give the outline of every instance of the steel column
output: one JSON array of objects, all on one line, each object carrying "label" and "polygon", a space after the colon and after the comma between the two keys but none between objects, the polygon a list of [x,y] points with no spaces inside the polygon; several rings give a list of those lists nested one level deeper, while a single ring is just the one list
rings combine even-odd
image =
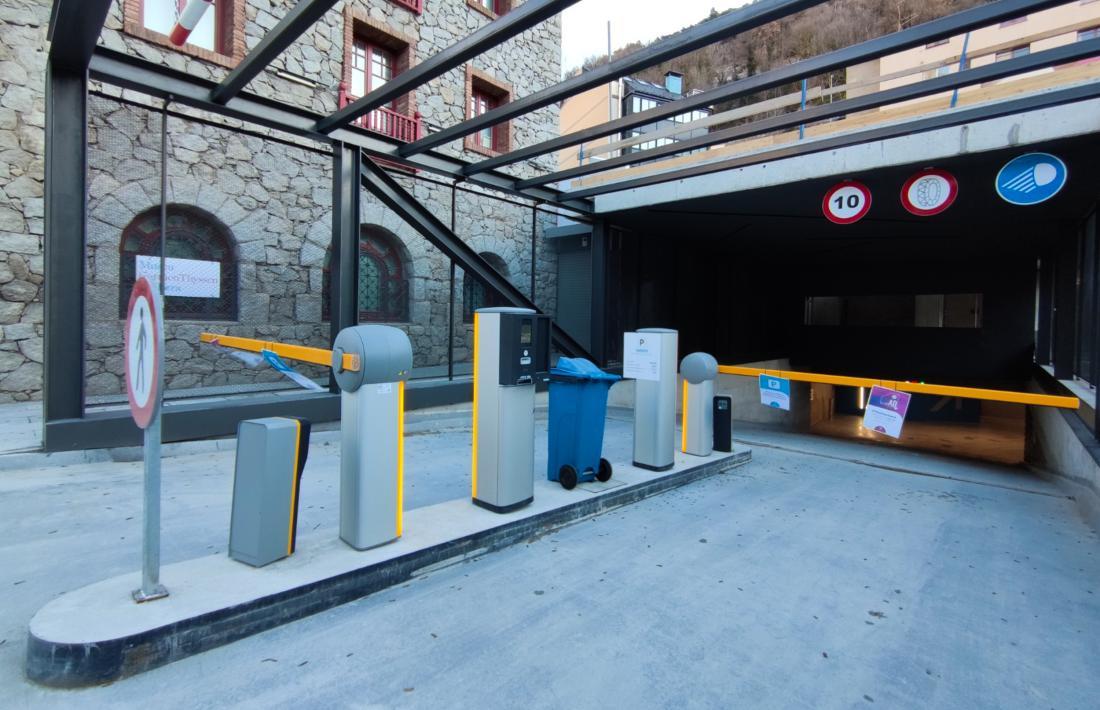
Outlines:
[{"label": "steel column", "polygon": [[1064,0],[1002,0],[933,20],[921,25],[745,78],[705,92],[677,100],[640,113],[624,116],[619,119],[506,153],[471,165],[465,172],[470,175],[498,168],[544,154],[661,121],[699,108],[703,108],[787,84],[799,79],[854,65],[873,58],[919,46],[1007,19],[1061,4]]},{"label": "steel column", "polygon": [[671,35],[627,56],[578,75],[530,95],[513,100],[499,107],[403,146],[398,151],[403,156],[410,156],[464,137],[480,130],[555,103],[612,80],[677,57],[715,42],[820,4],[827,0],[757,0],[757,1]]},{"label": "steel column", "polygon": [[360,230],[360,188],[362,157],[358,147],[340,143],[333,146],[333,221],[330,257],[330,312],[331,338],[333,343],[340,330],[358,324],[358,304],[357,295]]},{"label": "steel column", "polygon": [[[64,69],[50,62],[46,74],[46,125],[44,241],[44,347],[43,370],[43,423],[55,420],[83,417],[84,389],[84,311],[85,281],[84,258],[86,237],[87,85],[84,71]],[[49,429],[44,427],[43,440],[49,448]]]},{"label": "steel column", "polygon": [[610,233],[610,224],[605,220],[597,220],[592,226],[590,250],[591,266],[591,289],[590,346],[597,365],[604,366],[607,362],[607,273],[608,263],[607,256]]},{"label": "steel column", "polygon": [[1054,302],[1055,307],[1053,355],[1054,375],[1056,379],[1072,379],[1074,372],[1075,359],[1076,327],[1077,278],[1078,261],[1077,236],[1073,230],[1064,230],[1057,242],[1057,251],[1054,272],[1055,283]]},{"label": "steel column", "polygon": [[1051,361],[1051,341],[1053,321],[1053,298],[1054,274],[1053,251],[1045,253],[1040,260],[1037,277],[1038,281],[1038,324],[1036,338],[1035,360],[1038,365],[1049,365]]},{"label": "steel column", "polygon": [[[362,178],[363,186],[419,233],[446,255],[460,265],[464,272],[464,278],[476,278],[487,288],[491,289],[504,298],[510,305],[538,310],[536,305],[521,291],[500,274],[474,250],[437,218],[433,215],[431,211],[403,188],[383,169],[371,161],[364,161]],[[568,355],[588,357],[585,349],[557,325],[552,324],[552,337]]]}]

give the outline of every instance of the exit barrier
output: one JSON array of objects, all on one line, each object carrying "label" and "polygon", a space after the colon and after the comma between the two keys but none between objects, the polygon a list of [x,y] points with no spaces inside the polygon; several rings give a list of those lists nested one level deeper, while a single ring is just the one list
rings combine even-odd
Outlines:
[{"label": "exit barrier", "polygon": [[866,378],[736,366],[718,366],[719,374],[754,377],[764,375],[802,382],[871,388],[876,385],[890,389],[918,394],[925,394],[1060,408],[1075,409],[1080,408],[1080,400],[1076,397],[976,388]]},{"label": "exit barrier", "polygon": [[[200,333],[200,342],[213,344],[253,352],[270,351],[281,357],[328,367],[333,365],[333,351],[326,349],[239,337],[208,333]],[[359,355],[352,353],[343,353],[341,362],[343,370],[357,373],[360,369],[361,365]]]}]

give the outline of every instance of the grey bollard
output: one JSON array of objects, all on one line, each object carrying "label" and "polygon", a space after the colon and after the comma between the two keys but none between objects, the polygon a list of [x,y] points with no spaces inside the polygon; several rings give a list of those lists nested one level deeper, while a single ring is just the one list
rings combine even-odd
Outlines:
[{"label": "grey bollard", "polygon": [[685,453],[698,456],[709,456],[713,451],[714,432],[713,415],[714,386],[718,371],[718,363],[714,357],[706,353],[697,352],[688,355],[681,361],[680,371],[683,378],[682,431],[681,450]]},{"label": "grey bollard", "polygon": [[291,555],[295,548],[300,481],[308,453],[310,422],[301,419],[274,417],[239,422],[230,529],[229,556],[233,559],[259,567]]},{"label": "grey bollard", "polygon": [[[360,325],[341,330],[334,343],[332,365],[335,378],[341,389],[340,538],[355,549],[368,549],[401,537],[403,521],[403,449],[404,387],[412,366],[412,347],[407,335],[398,328],[380,325]],[[360,367],[359,371],[343,370],[343,354],[358,356]]]},{"label": "grey bollard", "polygon": [[659,352],[659,369],[656,380],[635,379],[634,436],[633,463],[637,467],[658,471],[668,470],[674,466],[677,373],[678,333],[674,330],[658,328],[638,329]]}]

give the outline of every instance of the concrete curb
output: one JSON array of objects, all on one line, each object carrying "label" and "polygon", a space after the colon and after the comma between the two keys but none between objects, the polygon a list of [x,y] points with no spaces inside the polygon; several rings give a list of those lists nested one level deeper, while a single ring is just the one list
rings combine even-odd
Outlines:
[{"label": "concrete curb", "polygon": [[436,569],[537,537],[555,529],[740,466],[751,460],[751,451],[743,450],[724,458],[622,488],[613,488],[595,496],[389,559],[319,581],[156,628],[113,639],[75,643],[55,642],[29,632],[25,669],[27,679],[53,688],[77,688],[113,682],[332,608],[404,582],[430,569]]}]

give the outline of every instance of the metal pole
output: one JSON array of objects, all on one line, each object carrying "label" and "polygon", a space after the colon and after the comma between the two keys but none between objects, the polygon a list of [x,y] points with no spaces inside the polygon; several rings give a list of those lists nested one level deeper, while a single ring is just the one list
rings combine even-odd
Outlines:
[{"label": "metal pole", "polygon": [[[805,111],[807,96],[807,79],[803,78],[801,82],[801,94],[800,111]],[[799,124],[799,141],[804,138],[805,124]]]},{"label": "metal pole", "polygon": [[[453,257],[450,261],[449,295],[448,314],[448,380],[454,380],[454,333],[455,289],[456,267]],[[450,225],[451,232],[455,234],[456,220],[456,202],[458,181],[456,179],[451,186],[451,202]]]},{"label": "metal pole", "polygon": [[157,290],[154,296],[156,302],[156,346],[157,360],[155,364],[156,394],[158,401],[153,419],[144,431],[143,549],[141,588],[133,593],[134,600],[139,603],[150,601],[168,596],[168,591],[160,582],[161,470],[162,418],[164,340],[163,310],[165,300],[167,208],[167,109],[170,97],[163,102],[161,116],[160,231],[160,270]]},{"label": "metal pole", "polygon": [[536,270],[537,248],[537,203],[532,203],[531,210],[531,251],[530,274],[530,300],[537,305],[536,296]]},{"label": "metal pole", "polygon": [[[961,72],[966,69],[968,47],[970,36],[970,32],[967,32],[965,36],[958,67],[958,71]],[[957,104],[959,89],[957,88],[953,91],[950,106],[951,108],[955,108]]]}]

